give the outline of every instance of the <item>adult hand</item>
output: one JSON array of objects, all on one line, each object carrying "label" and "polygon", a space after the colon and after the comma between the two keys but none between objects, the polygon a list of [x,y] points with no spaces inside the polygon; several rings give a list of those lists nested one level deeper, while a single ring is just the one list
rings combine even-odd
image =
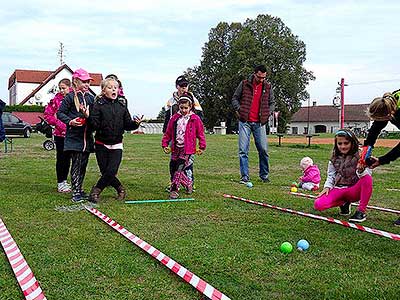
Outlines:
[{"label": "adult hand", "polygon": [[326,187],[317,195],[317,199],[318,198],[324,195],[328,195],[330,191],[330,188]]},{"label": "adult hand", "polygon": [[369,159],[370,163],[371,162],[373,163],[369,165],[369,168],[373,169],[379,166],[380,165],[379,158],[371,156]]}]

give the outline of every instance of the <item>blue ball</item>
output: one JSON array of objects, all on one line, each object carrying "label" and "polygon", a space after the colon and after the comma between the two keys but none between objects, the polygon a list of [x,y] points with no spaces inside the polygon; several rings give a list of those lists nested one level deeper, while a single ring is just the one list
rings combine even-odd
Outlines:
[{"label": "blue ball", "polygon": [[250,181],[246,183],[246,185],[248,188],[252,188],[253,186],[252,181],[251,183]]},{"label": "blue ball", "polygon": [[308,241],[303,239],[302,239],[298,241],[297,244],[297,249],[301,251],[306,251],[309,247],[310,246]]}]

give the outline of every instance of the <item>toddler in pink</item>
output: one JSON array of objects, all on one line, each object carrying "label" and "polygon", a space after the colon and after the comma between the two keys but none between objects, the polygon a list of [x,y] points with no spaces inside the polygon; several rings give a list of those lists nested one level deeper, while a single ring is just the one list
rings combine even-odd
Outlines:
[{"label": "toddler in pink", "polygon": [[317,165],[314,165],[313,160],[309,157],[303,157],[300,162],[300,166],[303,172],[303,176],[300,177],[299,188],[301,188],[305,190],[314,191],[318,190],[321,179],[320,175],[320,171]]}]

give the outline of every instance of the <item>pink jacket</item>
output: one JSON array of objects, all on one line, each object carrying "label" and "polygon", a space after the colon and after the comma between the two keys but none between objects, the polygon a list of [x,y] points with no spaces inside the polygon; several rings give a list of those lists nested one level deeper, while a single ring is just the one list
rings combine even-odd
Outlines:
[{"label": "pink jacket", "polygon": [[[192,114],[188,122],[185,133],[184,140],[184,146],[185,154],[195,154],[196,150],[196,139],[200,140],[199,141],[199,148],[204,151],[206,147],[206,143],[203,124],[200,118],[196,114]],[[171,118],[168,123],[166,131],[162,139],[162,147],[164,148],[168,146],[171,141],[171,150],[174,151],[175,145],[176,127],[177,121],[182,115],[176,112]]]},{"label": "pink jacket", "polygon": [[300,179],[301,182],[311,182],[317,184],[319,184],[321,180],[320,173],[320,171],[317,165],[313,165],[311,166],[310,166],[304,170],[303,175]]},{"label": "pink jacket", "polygon": [[55,96],[49,103],[46,107],[44,113],[44,119],[51,125],[55,128],[53,132],[54,136],[65,137],[66,131],[66,124],[57,119],[57,118],[56,114],[59,108],[64,97],[61,93],[57,93]]}]

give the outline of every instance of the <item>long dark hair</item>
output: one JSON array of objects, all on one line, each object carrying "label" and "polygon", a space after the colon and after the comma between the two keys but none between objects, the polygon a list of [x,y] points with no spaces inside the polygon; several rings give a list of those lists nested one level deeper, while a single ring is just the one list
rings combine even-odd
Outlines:
[{"label": "long dark hair", "polygon": [[341,153],[337,145],[337,137],[344,137],[351,142],[351,148],[349,152],[348,151],[348,155],[353,155],[359,152],[359,142],[357,138],[353,132],[351,130],[347,129],[340,129],[335,133],[334,146],[332,155],[332,159],[337,157],[341,155]]}]

